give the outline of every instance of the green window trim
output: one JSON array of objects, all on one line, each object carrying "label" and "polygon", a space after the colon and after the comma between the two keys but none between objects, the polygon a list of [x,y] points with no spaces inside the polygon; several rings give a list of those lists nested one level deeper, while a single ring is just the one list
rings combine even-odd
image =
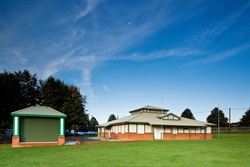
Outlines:
[{"label": "green window trim", "polygon": [[60,118],[60,136],[64,136],[64,127],[65,125],[64,118]]},{"label": "green window trim", "polygon": [[14,116],[13,119],[13,136],[19,136],[19,124],[20,120],[18,116]]}]

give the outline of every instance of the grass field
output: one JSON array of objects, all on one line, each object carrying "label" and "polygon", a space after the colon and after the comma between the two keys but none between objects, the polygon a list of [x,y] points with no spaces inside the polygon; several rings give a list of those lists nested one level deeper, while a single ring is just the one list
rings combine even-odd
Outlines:
[{"label": "grass field", "polygon": [[21,167],[42,166],[42,167],[49,166],[76,166],[80,167],[85,166],[89,166],[93,167],[97,166],[104,167],[129,167],[127,166],[136,167],[138,166],[143,167],[165,166],[164,167],[174,166],[179,167],[250,167],[250,133],[244,134],[221,134],[218,139],[216,136],[213,140],[205,141],[151,141],[117,142],[106,142],[84,143],[80,145],[74,146],[37,147],[29,148],[22,148],[12,149],[10,145],[0,145],[0,167],[15,166]]}]

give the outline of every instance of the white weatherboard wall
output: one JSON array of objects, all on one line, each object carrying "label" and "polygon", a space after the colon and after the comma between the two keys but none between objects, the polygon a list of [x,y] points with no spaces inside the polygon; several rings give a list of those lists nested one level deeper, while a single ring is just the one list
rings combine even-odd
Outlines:
[{"label": "white weatherboard wall", "polygon": [[115,126],[112,126],[111,128],[111,132],[114,133],[116,132]]},{"label": "white weatherboard wall", "polygon": [[125,129],[125,125],[122,125],[122,128],[121,133],[124,134]]},{"label": "white weatherboard wall", "polygon": [[118,128],[118,133],[121,133],[121,125],[119,125]]},{"label": "white weatherboard wall", "polygon": [[125,128],[124,131],[126,133],[128,133],[128,124],[124,125],[124,127]]},{"label": "white weatherboard wall", "polygon": [[173,127],[172,130],[172,134],[177,134],[177,128]]},{"label": "white weatherboard wall", "polygon": [[120,125],[119,128],[119,133],[122,133],[122,125]]},{"label": "white weatherboard wall", "polygon": [[144,134],[144,125],[137,125],[137,129],[138,127],[137,132],[139,134]]},{"label": "white weatherboard wall", "polygon": [[211,133],[211,127],[207,127],[206,131],[207,133]]},{"label": "white weatherboard wall", "polygon": [[118,126],[115,126],[115,133],[118,134]]}]

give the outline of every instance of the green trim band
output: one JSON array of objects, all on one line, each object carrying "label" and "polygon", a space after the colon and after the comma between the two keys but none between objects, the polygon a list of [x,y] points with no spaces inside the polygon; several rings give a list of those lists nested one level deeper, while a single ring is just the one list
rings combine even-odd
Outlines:
[{"label": "green trim band", "polygon": [[65,126],[64,118],[60,118],[60,136],[64,136],[64,124]]},{"label": "green trim band", "polygon": [[18,116],[14,116],[13,119],[13,136],[19,136],[19,121],[20,123],[19,119],[20,120]]},{"label": "green trim band", "polygon": [[12,114],[12,116],[24,116],[37,117],[53,117],[60,118],[64,118],[67,116],[50,115],[46,115],[34,114]]}]

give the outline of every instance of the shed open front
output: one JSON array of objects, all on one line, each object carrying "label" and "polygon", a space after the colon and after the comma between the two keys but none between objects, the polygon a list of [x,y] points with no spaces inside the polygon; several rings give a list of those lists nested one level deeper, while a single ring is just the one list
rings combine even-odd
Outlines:
[{"label": "shed open front", "polygon": [[56,142],[58,141],[59,131],[59,119],[57,118],[46,118],[26,117],[21,117],[20,120],[20,142]]}]

